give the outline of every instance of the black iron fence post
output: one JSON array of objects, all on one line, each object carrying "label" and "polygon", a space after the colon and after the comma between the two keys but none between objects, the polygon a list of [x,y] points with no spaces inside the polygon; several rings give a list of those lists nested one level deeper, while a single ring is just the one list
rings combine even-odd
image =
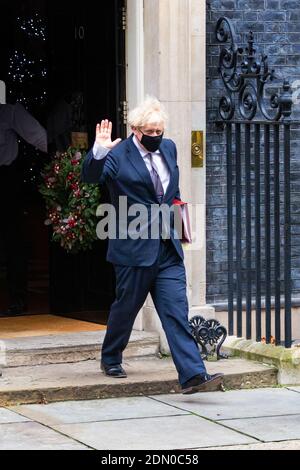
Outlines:
[{"label": "black iron fence post", "polygon": [[227,123],[226,126],[227,157],[227,185],[228,189],[227,194],[227,207],[228,229],[228,294],[228,330],[230,335],[234,334],[233,333],[233,274],[234,270],[233,265],[233,211],[232,196],[233,196],[232,187],[232,127],[231,123]]},{"label": "black iron fence post", "polygon": [[[236,333],[240,338],[243,333],[243,306],[245,306],[245,332],[248,339],[252,338],[252,323],[255,319],[257,341],[261,341],[264,333],[266,343],[282,344],[281,294],[284,293],[284,345],[289,348],[292,344],[291,299],[291,204],[290,198],[291,121],[292,105],[291,89],[288,81],[283,81],[283,92],[279,91],[266,99],[268,84],[276,79],[274,71],[269,69],[266,55],[258,56],[254,44],[254,36],[251,31],[248,36],[248,44],[246,48],[238,47],[233,26],[228,18],[222,16],[216,24],[216,37],[221,46],[218,70],[228,93],[220,98],[219,114],[226,127],[228,246],[228,314],[229,334]],[[284,166],[284,184],[281,184],[280,164]],[[283,214],[281,214],[281,193],[284,194]],[[281,215],[284,218],[283,238],[281,234]],[[273,326],[272,317],[273,297],[275,321]],[[264,308],[265,314],[264,324],[262,320],[262,312]],[[252,314],[255,307],[255,318]]]}]

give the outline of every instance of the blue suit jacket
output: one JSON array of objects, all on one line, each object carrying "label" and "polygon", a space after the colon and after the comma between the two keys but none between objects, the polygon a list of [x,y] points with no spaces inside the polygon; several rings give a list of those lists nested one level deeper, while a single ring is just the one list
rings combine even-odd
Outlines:
[{"label": "blue suit jacket", "polygon": [[[148,225],[147,229],[150,234],[151,219],[150,215],[151,205],[158,204],[155,191],[150,174],[144,161],[133,141],[132,136],[122,142],[109,152],[107,156],[101,160],[94,159],[92,149],[88,153],[83,164],[81,177],[83,182],[107,184],[111,199],[111,204],[115,207],[118,225],[120,216],[119,211],[119,196],[127,196],[128,209],[134,204],[143,204],[147,209],[149,217],[147,221]],[[117,230],[117,238],[109,240],[107,260],[114,264],[126,266],[151,266],[155,262],[158,255],[160,239],[133,239],[129,237],[125,239],[118,238],[119,234]],[[168,139],[163,139],[159,150],[165,159],[170,171],[170,181],[162,203],[171,206],[174,198],[180,199],[179,184],[179,172],[177,164],[177,152],[175,143]],[[171,225],[170,237],[180,257],[184,257],[180,240],[174,237],[174,229]],[[128,223],[138,216],[128,216]]]}]

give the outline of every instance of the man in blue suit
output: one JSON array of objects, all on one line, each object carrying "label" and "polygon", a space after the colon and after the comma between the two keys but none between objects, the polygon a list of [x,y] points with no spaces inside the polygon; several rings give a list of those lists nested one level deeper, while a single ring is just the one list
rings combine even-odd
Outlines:
[{"label": "man in blue suit", "polygon": [[[112,204],[116,212],[117,226],[115,237],[110,237],[107,258],[114,265],[116,277],[116,299],[111,307],[106,334],[102,348],[101,367],[106,376],[119,378],[127,375],[122,366],[122,354],[128,343],[136,316],[150,293],[164,329],[183,392],[187,394],[210,389],[222,383],[223,374],[208,375],[197,345],[191,333],[188,321],[188,303],[186,293],[186,279],[183,250],[172,220],[167,232],[164,227],[160,213],[152,211],[153,207],[172,206],[174,199],[180,199],[176,146],[171,140],[163,138],[167,116],[161,103],[156,98],[148,97],[144,102],[130,113],[129,120],[133,133],[128,139],[111,141],[112,124],[106,119],[96,126],[96,140],[93,148],[87,155],[83,165],[82,178],[84,182],[106,184],[109,190]],[[140,237],[134,236],[129,226],[133,219],[132,211],[137,207],[142,207],[147,215],[143,221]],[[152,228],[156,222],[158,227],[158,236],[153,236]],[[119,201],[126,196],[126,212]]]}]

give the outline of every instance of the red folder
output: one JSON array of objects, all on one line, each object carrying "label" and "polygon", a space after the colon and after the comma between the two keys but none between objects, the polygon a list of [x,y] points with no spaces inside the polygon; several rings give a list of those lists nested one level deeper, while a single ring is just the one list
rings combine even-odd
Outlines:
[{"label": "red folder", "polygon": [[182,228],[181,229],[181,238],[180,238],[182,243],[192,243],[192,235],[190,221],[188,208],[188,204],[178,199],[174,199],[172,204],[179,208],[178,209],[179,222],[181,221]]}]

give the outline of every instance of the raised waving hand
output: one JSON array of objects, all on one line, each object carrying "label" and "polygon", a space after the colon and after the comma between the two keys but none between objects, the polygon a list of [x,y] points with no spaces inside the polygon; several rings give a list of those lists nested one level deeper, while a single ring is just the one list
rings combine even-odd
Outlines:
[{"label": "raised waving hand", "polygon": [[118,138],[117,139],[113,141],[111,140],[112,128],[112,122],[106,119],[101,121],[101,124],[98,123],[96,127],[96,142],[103,147],[110,149],[114,148],[114,147],[120,143],[122,139]]}]

